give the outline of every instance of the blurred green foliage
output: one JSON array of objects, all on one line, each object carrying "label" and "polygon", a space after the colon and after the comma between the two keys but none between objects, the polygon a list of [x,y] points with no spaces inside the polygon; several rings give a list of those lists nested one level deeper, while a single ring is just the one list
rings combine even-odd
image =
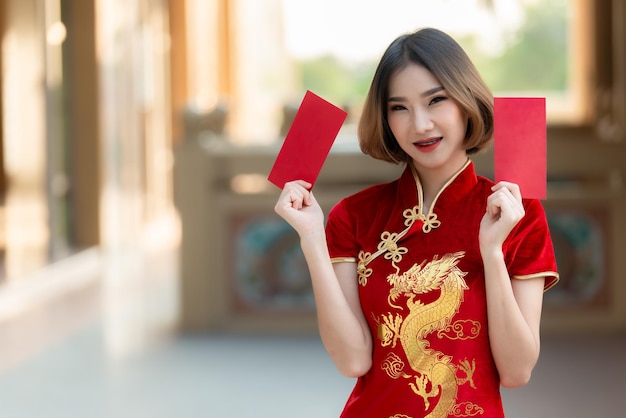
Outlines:
[{"label": "blurred green foliage", "polygon": [[[472,59],[488,85],[495,92],[510,92],[565,91],[568,86],[568,17],[569,9],[567,0],[545,0],[540,2],[532,3],[527,7],[525,24],[505,41],[505,47],[502,53],[496,56],[486,53],[479,48],[476,37],[469,36],[457,39]],[[348,63],[334,56],[324,56],[297,62],[297,68],[301,91],[311,90],[337,104],[348,107],[363,102],[375,70],[376,61],[359,63]]]},{"label": "blurred green foliage", "polygon": [[543,0],[526,9],[526,23],[511,38],[506,40],[506,47],[501,55],[493,57],[481,52],[477,47],[475,39],[469,38],[458,39],[474,62],[487,84],[494,92],[515,91],[565,91],[568,87],[568,9],[567,0]]},{"label": "blurred green foliage", "polygon": [[368,90],[375,70],[376,62],[354,63],[346,63],[331,55],[300,61],[297,65],[302,92],[308,89],[337,104],[345,107],[349,107],[364,100]]}]

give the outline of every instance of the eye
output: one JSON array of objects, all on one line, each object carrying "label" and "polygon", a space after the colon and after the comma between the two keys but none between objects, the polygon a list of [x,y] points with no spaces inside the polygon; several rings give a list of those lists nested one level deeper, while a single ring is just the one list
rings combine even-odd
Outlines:
[{"label": "eye", "polygon": [[435,97],[434,97],[430,100],[429,105],[432,105],[445,100],[448,98],[445,96],[437,96]]},{"label": "eye", "polygon": [[406,107],[402,105],[397,104],[395,105],[390,105],[389,107],[389,111],[398,111],[405,110],[406,108]]}]

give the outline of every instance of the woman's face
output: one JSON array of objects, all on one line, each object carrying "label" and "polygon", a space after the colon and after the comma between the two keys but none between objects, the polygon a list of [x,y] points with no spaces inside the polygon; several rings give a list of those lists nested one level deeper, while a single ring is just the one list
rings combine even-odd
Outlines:
[{"label": "woman's face", "polygon": [[439,81],[426,68],[412,63],[393,75],[390,80],[387,107],[387,117],[389,126],[399,145],[412,159],[419,173],[425,170],[433,171],[449,177],[463,165],[467,159],[464,143],[467,126],[467,120],[458,104],[449,97]]}]

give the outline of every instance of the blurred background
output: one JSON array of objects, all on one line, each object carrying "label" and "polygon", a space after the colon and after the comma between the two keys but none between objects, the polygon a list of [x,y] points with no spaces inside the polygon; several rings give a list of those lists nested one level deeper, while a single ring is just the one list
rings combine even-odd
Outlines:
[{"label": "blurred background", "polygon": [[[542,356],[531,385],[503,393],[508,417],[617,417],[626,384],[626,204],[624,189],[626,142],[626,6],[621,0],[390,0],[386,2],[359,0],[0,0],[0,417],[337,417],[354,382],[338,375],[318,340],[309,276],[294,232],[272,212],[279,191],[265,180],[306,89],[348,110],[348,116],[316,185],[316,195],[326,210],[344,196],[369,185],[396,178],[402,168],[361,156],[355,134],[361,107],[377,61],[389,42],[402,33],[430,25],[447,31],[461,42],[497,96],[547,97],[548,198],[545,202],[562,281],[545,295]],[[478,174],[493,177],[492,150],[475,157]]]}]

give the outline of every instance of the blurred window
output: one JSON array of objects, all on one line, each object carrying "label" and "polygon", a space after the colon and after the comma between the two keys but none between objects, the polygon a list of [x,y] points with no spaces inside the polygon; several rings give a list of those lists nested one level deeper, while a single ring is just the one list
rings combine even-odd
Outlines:
[{"label": "blurred window", "polygon": [[442,29],[457,39],[466,50],[496,96],[538,96],[547,97],[548,123],[577,125],[589,122],[588,96],[589,62],[588,22],[583,21],[584,0],[434,0],[427,3],[410,0],[391,0],[385,3],[359,0],[319,0],[315,2],[302,2],[298,0],[282,0],[284,21],[285,44],[288,54],[293,61],[299,95],[308,88],[335,102],[356,110],[365,97],[376,63],[389,42],[402,33],[428,26]]},{"label": "blurred window", "polygon": [[[594,27],[597,12],[604,3],[587,0],[434,0],[426,2],[411,0],[319,0],[312,2],[297,0],[214,0],[207,3],[200,0],[188,0],[194,16],[213,16],[213,21],[191,21],[194,42],[190,43],[189,56],[198,60],[190,64],[190,90],[197,105],[209,109],[220,103],[228,110],[226,133],[232,141],[242,144],[270,143],[279,139],[307,89],[350,111],[345,128],[351,129],[357,121],[378,60],[389,43],[399,35],[423,27],[438,27],[453,36],[466,50],[496,96],[546,97],[548,122],[552,125],[587,126],[595,123],[595,80],[604,63],[598,63],[596,47],[600,42],[598,36],[611,31],[610,27]],[[212,4],[210,11],[197,7]]]}]

